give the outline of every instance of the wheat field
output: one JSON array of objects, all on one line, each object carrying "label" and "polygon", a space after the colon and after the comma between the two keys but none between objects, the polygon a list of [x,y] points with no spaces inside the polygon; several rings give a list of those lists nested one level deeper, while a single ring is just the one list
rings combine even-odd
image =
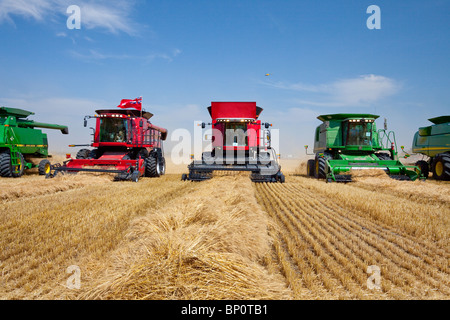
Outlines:
[{"label": "wheat field", "polygon": [[[304,163],[296,160],[282,162],[287,181],[283,184],[252,183],[247,174],[224,175],[199,183],[181,181],[180,174],[187,171],[185,166],[169,166],[164,177],[155,179],[143,178],[139,183],[114,182],[110,175],[66,175],[49,180],[32,173],[19,179],[0,179],[0,299],[148,300],[219,300],[224,299],[241,300],[264,299],[278,300],[341,299],[448,299],[450,295],[449,249],[450,183],[430,180],[423,182],[396,181],[377,173],[354,177],[354,182],[346,184],[327,183],[305,177]],[[78,270],[78,286],[73,287],[74,267]]]}]

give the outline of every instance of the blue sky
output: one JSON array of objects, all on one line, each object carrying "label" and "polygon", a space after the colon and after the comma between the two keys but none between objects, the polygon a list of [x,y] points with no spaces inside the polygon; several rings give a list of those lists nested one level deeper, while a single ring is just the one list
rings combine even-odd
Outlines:
[{"label": "blue sky", "polygon": [[[82,127],[83,117],[97,109],[116,107],[122,99],[143,96],[144,108],[154,113],[153,123],[173,131],[179,127],[193,131],[193,122],[199,120],[208,121],[207,107],[211,101],[256,101],[264,110],[261,118],[280,130],[281,145],[279,152],[283,155],[303,156],[305,144],[313,145],[313,130],[320,122],[316,118],[319,114],[349,112],[371,112],[388,119],[389,129],[396,131],[398,145],[410,146],[413,135],[417,128],[428,124],[428,118],[450,113],[450,39],[450,0],[417,1],[347,0],[322,1],[178,0],[154,1],[0,0],[0,105],[27,109],[37,114],[33,119],[69,125],[71,134],[67,136],[49,132],[51,149],[66,152],[68,144],[90,142],[90,131]],[[81,7],[81,30],[68,30],[66,22],[69,16],[66,11],[71,4]],[[371,4],[381,8],[381,30],[369,30],[365,24],[370,15],[365,12]],[[167,142],[169,150],[175,142]]]}]

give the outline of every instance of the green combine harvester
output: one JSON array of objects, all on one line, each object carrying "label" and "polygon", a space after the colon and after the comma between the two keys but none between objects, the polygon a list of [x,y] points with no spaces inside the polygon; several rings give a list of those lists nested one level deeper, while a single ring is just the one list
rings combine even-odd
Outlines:
[{"label": "green combine harvester", "polygon": [[[383,129],[377,130],[375,120],[380,116],[369,114],[331,114],[318,116],[323,123],[315,129],[314,150],[315,159],[308,160],[307,167],[307,176],[324,179],[328,182],[347,182],[352,181],[351,174],[352,170],[379,169],[385,171],[390,177],[400,180],[415,180],[419,178],[424,178],[417,166],[405,166],[398,159],[398,155],[394,131],[388,132],[386,123]],[[305,146],[307,152],[308,146]]]},{"label": "green combine harvester", "polygon": [[[51,165],[49,160],[47,134],[35,128],[41,128],[61,130],[62,134],[68,134],[68,127],[66,126],[36,122],[32,120],[27,119],[27,117],[35,114],[32,112],[14,108],[0,107],[0,177],[21,177],[26,169],[31,169],[37,167],[40,175],[45,175],[50,172]],[[41,162],[35,164],[36,159]]]},{"label": "green combine harvester", "polygon": [[433,125],[419,128],[414,137],[412,147],[412,152],[415,154],[420,154],[424,155],[424,159],[418,161],[416,164],[421,170],[425,177],[427,177],[431,171],[435,180],[450,180],[450,116],[442,116],[429,119],[429,121],[433,123]]}]

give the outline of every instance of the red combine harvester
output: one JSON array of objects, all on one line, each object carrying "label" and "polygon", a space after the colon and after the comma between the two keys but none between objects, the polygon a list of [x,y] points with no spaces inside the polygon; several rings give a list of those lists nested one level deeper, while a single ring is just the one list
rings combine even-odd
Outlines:
[{"label": "red combine harvester", "polygon": [[[207,124],[212,126],[212,152],[202,152],[202,160],[195,160],[188,166],[189,174],[182,174],[182,180],[201,181],[212,178],[214,171],[246,171],[251,173],[250,177],[253,182],[284,182],[285,178],[281,171],[275,152],[271,145],[271,133],[269,129],[270,123],[262,123],[258,119],[263,109],[257,106],[255,102],[212,102],[208,110],[212,119],[212,123]],[[206,123],[202,123],[202,129],[206,127]]]},{"label": "red combine harvester", "polygon": [[69,147],[82,147],[89,146],[95,149],[82,149],[77,152],[76,159],[67,154],[68,160],[61,164],[52,165],[49,177],[54,177],[57,173],[71,172],[69,173],[89,172],[117,173],[115,180],[131,180],[137,182],[141,176],[150,177],[159,177],[165,174],[165,161],[162,141],[167,139],[167,130],[152,124],[149,120],[153,115],[149,112],[129,109],[119,109],[115,110],[97,110],[95,116],[86,116],[83,121],[86,128],[88,119],[96,118],[96,126],[93,133],[94,139],[93,143],[89,145],[73,145]]}]

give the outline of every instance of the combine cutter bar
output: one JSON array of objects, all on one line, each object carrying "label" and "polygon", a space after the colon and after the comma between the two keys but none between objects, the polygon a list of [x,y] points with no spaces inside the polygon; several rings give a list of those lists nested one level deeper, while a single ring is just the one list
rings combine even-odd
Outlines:
[{"label": "combine cutter bar", "polygon": [[327,174],[327,181],[344,182],[351,182],[352,180],[351,174],[345,174],[355,170],[383,170],[391,179],[406,181],[413,181],[422,176],[418,173],[420,169],[414,166],[404,166],[401,162],[394,160],[386,160],[375,163],[370,162],[364,163],[360,162],[356,163],[340,160],[327,160],[329,170]]},{"label": "combine cutter bar", "polygon": [[199,181],[207,180],[212,178],[214,171],[234,171],[249,172],[251,173],[250,177],[253,182],[275,182],[277,181],[284,182],[284,175],[280,172],[280,167],[275,161],[265,165],[261,164],[235,164],[231,165],[221,164],[208,164],[204,162],[200,163],[192,162],[188,167],[189,171],[189,175],[183,174],[182,176],[182,180]]},{"label": "combine cutter bar", "polygon": [[[47,174],[46,178],[53,178],[59,173],[71,172],[72,173],[84,172],[97,173],[116,173],[114,180],[117,181],[132,180],[130,181],[138,182],[141,173],[138,165],[140,161],[126,160],[113,161],[85,160],[77,159],[66,161],[63,165],[59,164],[53,165],[52,164],[51,169],[49,174]],[[91,168],[87,168],[84,166],[94,166],[96,165],[101,165],[109,167],[124,168],[122,169],[111,169]],[[144,167],[141,165],[142,169]]]},{"label": "combine cutter bar", "polygon": [[334,175],[334,181],[333,178],[329,178],[328,177],[327,182],[337,181],[335,182],[352,182],[352,178],[351,175]]}]

